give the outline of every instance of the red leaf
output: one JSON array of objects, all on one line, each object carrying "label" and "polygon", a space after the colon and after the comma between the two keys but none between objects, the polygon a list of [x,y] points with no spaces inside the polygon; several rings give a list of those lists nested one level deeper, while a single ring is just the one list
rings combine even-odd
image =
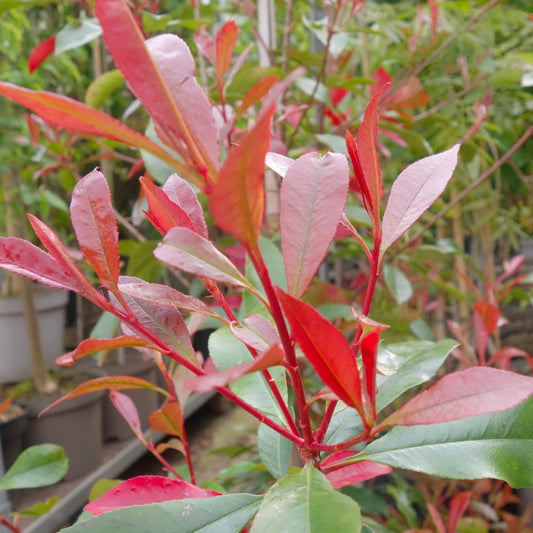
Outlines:
[{"label": "red leaf", "polygon": [[147,200],[150,212],[146,214],[152,223],[161,234],[165,235],[172,227],[185,227],[195,232],[195,230],[190,219],[180,206],[170,200],[166,193],[149,180],[143,177],[140,181],[142,188]]},{"label": "red leaf", "polygon": [[438,28],[439,12],[438,6],[436,0],[428,0],[429,8],[430,8],[431,26],[433,36],[435,36]]},{"label": "red leaf", "polygon": [[109,490],[103,495],[86,505],[84,510],[96,515],[125,507],[190,498],[203,498],[221,495],[219,492],[200,488],[184,481],[161,476],[139,476],[122,482]]},{"label": "red leaf", "polygon": [[247,109],[260,102],[262,99],[268,92],[280,79],[276,76],[271,75],[265,78],[253,86],[252,88],[248,90],[236,111],[236,118],[242,115]]},{"label": "red leaf", "polygon": [[39,43],[31,52],[28,59],[28,64],[29,72],[32,73],[47,59],[47,57],[54,53],[55,47],[56,36],[55,35]]},{"label": "red leaf", "polygon": [[142,434],[141,425],[137,409],[131,398],[125,394],[114,391],[110,391],[109,395],[112,403],[118,411],[130,426],[137,437],[142,439]]},{"label": "red leaf", "polygon": [[52,93],[27,89],[5,82],[0,82],[0,93],[31,110],[48,122],[56,126],[81,133],[109,138],[128,145],[146,150],[182,173],[198,185],[201,184],[197,176],[188,171],[187,167],[154,142],[142,134],[130,128],[114,118],[100,111],[69,98]]},{"label": "red leaf", "polygon": [[474,309],[481,319],[486,331],[489,336],[493,334],[497,327],[498,323],[501,313],[499,309],[493,304],[487,301],[478,301],[474,303]]},{"label": "red leaf", "polygon": [[494,354],[490,359],[486,365],[491,366],[496,363],[500,363],[500,368],[508,369],[510,364],[510,360],[515,357],[524,357],[528,362],[531,370],[533,371],[533,358],[526,352],[520,349],[513,347],[504,347]]},{"label": "red leaf", "polygon": [[151,428],[164,434],[176,436],[182,439],[184,427],[184,421],[183,412],[179,404],[175,401],[167,401],[161,408],[151,414],[148,419]]},{"label": "red leaf", "polygon": [[471,497],[471,492],[462,492],[455,495],[451,500],[449,506],[449,511],[447,529],[447,533],[455,533],[457,530],[457,526],[459,521],[464,514],[469,504]]},{"label": "red leaf", "polygon": [[447,151],[424,158],[412,164],[402,171],[392,186],[382,221],[382,244],[380,250],[380,260],[388,248],[406,232],[435,201],[444,190],[454,171],[457,161],[457,157],[460,146],[458,144]]},{"label": "red leaf", "polygon": [[118,337],[110,339],[91,338],[83,340],[75,349],[58,357],[55,361],[57,365],[66,366],[71,366],[80,359],[86,356],[101,350],[107,350],[122,347],[145,347],[150,345],[145,341],[140,338],[123,335]]},{"label": "red leaf", "polygon": [[70,256],[68,251],[53,231],[41,221],[32,215],[28,215],[30,223],[37,236],[46,247],[58,265],[70,280],[73,290],[104,309],[108,307],[108,302],[101,293],[96,290],[88,279],[75,262]]},{"label": "red leaf", "polygon": [[51,409],[67,400],[102,390],[108,390],[112,391],[132,389],[146,389],[156,391],[168,397],[168,392],[154,384],[140,378],[129,376],[107,376],[90,380],[83,383],[67,394],[58,399],[44,409],[41,414]]},{"label": "red leaf", "polygon": [[0,415],[5,412],[12,402],[13,401],[13,397],[8,396],[6,399],[1,402],[0,403]]},{"label": "red leaf", "polygon": [[355,141],[349,132],[346,137],[348,151],[354,168],[355,176],[363,193],[365,207],[375,226],[379,226],[382,191],[381,173],[377,150],[378,112],[379,101],[383,92],[389,85],[383,85],[378,90],[368,105],[362,122],[360,126]]},{"label": "red leaf", "polygon": [[102,285],[113,292],[117,292],[117,284],[120,271],[120,265],[118,245],[118,228],[112,205],[109,187],[105,177],[99,170],[94,170],[79,181],[73,190],[70,208],[72,222],[79,245],[85,257],[93,267]]},{"label": "red leaf", "polygon": [[393,469],[389,466],[380,464],[369,461],[362,461],[350,464],[329,472],[327,467],[338,461],[351,456],[355,456],[355,452],[348,450],[343,451],[334,453],[327,457],[320,465],[321,469],[326,472],[326,476],[328,480],[332,485],[336,489],[365,481],[383,475],[390,473]]},{"label": "red leaf", "polygon": [[166,264],[198,276],[205,277],[224,283],[240,286],[248,286],[248,282],[228,258],[217,249],[212,242],[198,234],[186,228],[173,228],[167,234],[163,242],[154,250],[154,255]]},{"label": "red leaf", "polygon": [[145,42],[144,38],[125,0],[96,0],[96,13],[103,30],[103,37],[109,51],[133,93],[137,96],[153,119],[159,134],[164,142],[176,150],[188,161],[194,164],[200,174],[215,176],[218,169],[218,137],[208,98],[196,81],[194,61],[189,49],[183,40],[175,35],[166,34],[157,36]]},{"label": "red leaf", "polygon": [[289,292],[298,297],[306,290],[323,260],[332,241],[344,210],[348,190],[349,172],[346,159],[343,155],[329,153],[323,156],[313,152],[299,158],[289,167],[281,185],[280,196],[280,221],[283,257]]},{"label": "red leaf", "polygon": [[155,284],[149,283],[139,279],[132,280],[130,277],[119,277],[119,288],[122,293],[137,299],[149,301],[159,305],[176,307],[188,311],[195,312],[215,318],[219,318],[203,301],[195,297],[181,293],[177,290],[165,285]]},{"label": "red leaf", "polygon": [[437,533],[446,533],[446,529],[443,521],[440,515],[434,505],[429,502],[425,502],[429,513],[437,529]]},{"label": "red leaf", "polygon": [[0,237],[0,267],[51,287],[75,291],[79,291],[80,287],[76,279],[74,279],[60,267],[53,257],[34,245],[22,239],[11,237]]},{"label": "red leaf", "polygon": [[299,344],[305,356],[322,380],[340,399],[363,415],[360,375],[353,353],[347,341],[338,328],[324,318],[311,306],[289,295],[278,288],[277,293],[290,326],[293,337]]},{"label": "red leaf", "polygon": [[433,424],[504,411],[513,408],[533,394],[533,378],[507,371],[483,367],[475,367],[444,376],[434,385],[405,404],[385,421],[383,425],[399,425],[403,426],[425,424]]},{"label": "red leaf", "polygon": [[163,186],[162,189],[175,204],[179,205],[182,210],[187,214],[196,232],[204,237],[208,238],[208,229],[205,221],[203,209],[194,190],[188,182],[176,174],[171,174]]},{"label": "red leaf", "polygon": [[220,82],[230,66],[237,38],[238,31],[237,26],[233,20],[228,20],[216,34],[216,67],[217,77]]},{"label": "red leaf", "polygon": [[248,363],[233,366],[218,372],[214,372],[203,376],[194,377],[189,379],[185,382],[185,387],[196,392],[207,392],[217,387],[222,387],[233,381],[238,379],[246,374],[263,370],[281,364],[284,354],[279,345],[275,344]]},{"label": "red leaf", "polygon": [[413,108],[427,105],[431,101],[428,95],[424,90],[420,81],[416,76],[412,76],[403,82],[397,91],[387,96],[386,101],[387,104],[403,108]]},{"label": "red leaf", "polygon": [[262,115],[252,129],[241,138],[239,145],[231,150],[220,172],[219,177],[213,188],[210,198],[210,204],[211,212],[218,227],[233,236],[252,249],[256,249],[264,212],[264,201],[263,179],[265,164],[265,157],[270,145],[270,136],[271,120],[274,107]]}]

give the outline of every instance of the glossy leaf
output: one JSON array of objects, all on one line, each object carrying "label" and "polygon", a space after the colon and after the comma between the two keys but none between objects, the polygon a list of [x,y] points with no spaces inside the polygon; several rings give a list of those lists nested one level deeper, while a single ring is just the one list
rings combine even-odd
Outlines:
[{"label": "glossy leaf", "polygon": [[388,417],[384,424],[393,425],[409,425],[432,424],[503,411],[511,409],[533,395],[533,378],[507,371],[484,367],[476,367],[446,375],[430,388],[417,395]]},{"label": "glossy leaf", "polygon": [[[135,298],[135,297],[123,295],[124,300],[137,321],[141,324],[144,329],[150,333],[176,353],[196,364],[197,363],[195,350],[193,348],[189,332],[184,320],[179,310],[173,307],[163,306],[153,301]],[[149,341],[151,338],[139,329],[135,333]],[[123,327],[124,331],[127,333],[128,329]],[[134,281],[135,278],[128,278]]]},{"label": "glossy leaf", "polygon": [[118,244],[118,228],[113,209],[109,187],[105,177],[99,170],[94,170],[79,181],[73,190],[70,208],[72,223],[80,247],[84,255],[96,272],[102,285],[111,291],[116,293],[120,267]]},{"label": "glossy leaf", "polygon": [[131,398],[125,394],[112,390],[109,394],[109,398],[117,410],[130,426],[137,437],[141,439],[142,435],[141,424],[138,411],[135,404]]},{"label": "glossy leaf", "polygon": [[346,158],[342,155],[329,153],[323,156],[313,152],[299,158],[289,167],[281,185],[280,194],[280,221],[283,256],[289,292],[298,298],[306,290],[323,260],[332,241],[344,210],[348,190],[349,172]]},{"label": "glossy leaf", "polygon": [[268,152],[266,156],[265,161],[266,166],[275,172],[281,177],[284,178],[287,172],[290,167],[294,162],[294,160],[286,156],[273,152]]},{"label": "glossy leaf", "polygon": [[126,335],[123,335],[118,337],[109,339],[95,338],[89,338],[84,340],[73,350],[58,357],[55,362],[57,365],[66,366],[72,366],[77,361],[88,355],[92,354],[101,350],[106,350],[125,347],[146,347],[151,345],[148,342],[138,338]]},{"label": "glossy leaf", "polygon": [[217,77],[220,81],[230,67],[237,38],[238,29],[236,23],[232,20],[228,20],[216,34],[216,67]]},{"label": "glossy leaf", "polygon": [[73,390],[55,401],[43,410],[41,414],[51,409],[67,400],[72,399],[87,394],[99,391],[106,390],[114,391],[134,389],[146,389],[155,391],[168,397],[168,392],[154,384],[144,379],[131,376],[105,376],[107,377],[96,378],[82,383]]},{"label": "glossy leaf", "polygon": [[128,508],[111,511],[64,529],[64,533],[97,533],[121,531],[126,530],[130,533],[145,533],[149,531],[159,531],[164,532],[177,531],[184,533],[200,532],[205,533],[220,533],[224,531],[241,531],[254,515],[262,497],[250,494],[233,494],[203,498],[190,498],[136,506],[134,514]]},{"label": "glossy leaf", "polygon": [[171,174],[163,185],[162,189],[175,204],[179,205],[189,218],[193,224],[193,228],[196,232],[204,237],[208,238],[208,230],[204,215],[203,208],[198,199],[197,194],[188,182],[176,174]]},{"label": "glossy leaf", "polygon": [[292,448],[292,443],[286,438],[271,428],[264,424],[260,424],[257,435],[259,455],[261,459],[269,471],[276,479],[280,479],[287,474],[289,467]]},{"label": "glossy leaf", "polygon": [[386,250],[408,230],[435,201],[442,193],[451,177],[457,163],[457,157],[460,145],[456,145],[447,151],[424,158],[412,164],[402,171],[393,184],[382,220],[382,244],[380,250],[380,257],[382,257]]},{"label": "glossy leaf", "polygon": [[218,140],[210,104],[205,94],[196,82],[194,60],[185,42],[176,35],[159,35],[145,42],[144,38],[125,0],[96,0],[96,13],[102,27],[104,40],[117,67],[121,70],[128,85],[153,119],[163,141],[182,155],[186,161],[191,161],[200,173],[215,175],[218,168]]},{"label": "glossy leaf", "polygon": [[43,444],[32,446],[23,451],[17,458],[9,470],[5,473],[0,481],[0,490],[24,489],[41,487],[51,485],[60,481],[64,476],[68,469],[68,460],[63,449],[59,446],[54,444]]},{"label": "glossy leaf", "polygon": [[0,94],[5,96],[26,107],[40,116],[49,123],[62,128],[86,134],[104,137],[135,147],[143,149],[180,171],[186,167],[157,144],[138,132],[132,129],[110,116],[91,107],[69,98],[49,92],[26,89],[7,82],[0,82]]},{"label": "glossy leaf", "polygon": [[107,301],[103,295],[95,288],[78,266],[70,255],[67,249],[52,230],[37,218],[30,214],[28,218],[32,227],[36,234],[55,260],[60,269],[70,278],[74,288],[73,290],[106,310]]},{"label": "glossy leaf", "polygon": [[263,178],[265,166],[265,157],[270,145],[270,136],[271,120],[274,109],[272,108],[267,112],[263,113],[253,128],[239,139],[239,144],[231,150],[219,174],[218,180],[214,186],[210,196],[210,210],[218,227],[252,249],[256,249],[262,223],[265,203],[263,185]]},{"label": "glossy leaf", "polygon": [[348,131],[345,138],[348,151],[354,169],[355,177],[362,193],[365,209],[373,221],[375,226],[379,227],[382,192],[381,172],[377,150],[378,110],[380,98],[387,85],[383,85],[376,93],[368,105],[355,140]]},{"label": "glossy leaf", "polygon": [[531,454],[533,449],[533,397],[511,411],[507,411],[439,424],[394,428],[384,436],[374,441],[357,457],[361,460],[369,460],[399,468],[403,468],[437,476],[459,479],[497,478],[505,480],[514,488],[533,486],[533,463]]},{"label": "glossy leaf", "polygon": [[140,279],[132,280],[132,277],[119,277],[119,288],[122,293],[138,300],[145,300],[165,306],[171,306],[215,318],[219,318],[203,301],[193,296],[187,295],[171,287],[165,285],[150,283]]},{"label": "glossy leaf", "polygon": [[56,36],[55,35],[39,43],[31,52],[28,58],[28,69],[31,75],[50,55],[54,53],[56,40]]},{"label": "glossy leaf", "polygon": [[232,366],[221,371],[208,373],[207,375],[194,377],[187,380],[184,384],[187,388],[196,392],[207,392],[217,387],[222,387],[238,379],[247,374],[255,372],[279,365],[283,361],[284,354],[279,346],[275,344],[248,363]]},{"label": "glossy leaf", "polygon": [[168,401],[161,406],[158,410],[150,414],[148,421],[152,429],[168,435],[172,435],[181,438],[183,437],[183,429],[184,419],[183,412],[179,404],[175,401]]},{"label": "glossy leaf", "polygon": [[236,338],[248,346],[259,351],[263,351],[275,343],[281,344],[279,336],[276,330],[269,320],[263,316],[258,314],[253,314],[243,319],[242,324],[234,323],[230,323],[230,329]]},{"label": "glossy leaf", "polygon": [[445,339],[436,343],[425,341],[411,341],[403,343],[392,344],[381,348],[378,358],[379,362],[396,371],[389,376],[378,376],[377,382],[378,386],[377,402],[378,412],[386,407],[408,390],[418,385],[425,383],[433,378],[457,343],[449,339]]},{"label": "glossy leaf", "polygon": [[11,237],[0,237],[0,267],[7,270],[24,276],[30,279],[54,288],[70,290],[78,292],[80,288],[79,284],[67,273],[60,268],[54,258],[36,246],[22,239]]},{"label": "glossy leaf", "polygon": [[377,413],[376,404],[376,398],[377,390],[376,386],[377,364],[377,354],[380,335],[380,329],[376,328],[365,336],[363,338],[361,342],[361,356],[363,364],[363,381],[365,393],[365,398],[368,404],[367,410],[374,421]]},{"label": "glossy leaf", "polygon": [[352,350],[341,332],[331,323],[324,318],[311,306],[278,289],[277,293],[290,326],[293,337],[299,344],[305,356],[324,383],[343,401],[348,405],[362,412],[361,384],[359,372]]},{"label": "glossy leaf", "polygon": [[395,301],[400,305],[408,301],[413,294],[412,286],[409,280],[402,271],[391,265],[385,264],[383,267],[383,272],[384,280]]},{"label": "glossy leaf", "polygon": [[154,252],[155,256],[166,264],[198,276],[209,278],[215,281],[243,287],[248,285],[247,281],[229,259],[218,250],[211,241],[186,228],[173,228],[168,232],[163,241]]},{"label": "glossy leaf", "polygon": [[104,494],[86,505],[84,509],[96,516],[125,507],[192,498],[206,498],[219,495],[219,492],[203,489],[185,481],[161,476],[148,475],[140,476],[124,481],[113,487]]},{"label": "glossy leaf", "polygon": [[347,496],[335,491],[321,472],[307,465],[298,474],[289,474],[277,482],[266,494],[252,525],[251,533],[261,533],[267,531],[292,531],[302,533],[337,533],[341,531],[359,532],[361,527],[360,509],[356,502]]},{"label": "glossy leaf", "polygon": [[326,477],[335,489],[356,484],[391,472],[392,468],[386,465],[383,465],[369,461],[363,461],[358,463],[354,463],[331,470],[330,469],[335,463],[356,454],[351,449],[333,453],[321,462],[321,470],[326,473]]}]

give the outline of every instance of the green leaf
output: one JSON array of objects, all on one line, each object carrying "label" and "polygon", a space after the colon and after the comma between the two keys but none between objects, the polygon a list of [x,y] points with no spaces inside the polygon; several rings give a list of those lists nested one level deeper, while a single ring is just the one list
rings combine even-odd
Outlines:
[{"label": "green leaf", "polygon": [[118,479],[100,479],[94,483],[91,488],[88,498],[90,502],[96,499],[104,494],[109,490],[122,482]]},{"label": "green leaf", "polygon": [[533,486],[533,396],[531,398],[512,410],[439,424],[395,428],[383,437],[373,442],[361,453],[356,457],[360,460],[370,460],[395,467],[408,469],[432,475],[457,479],[468,479],[491,478],[502,479],[515,488]]},{"label": "green leaf", "polygon": [[96,78],[88,87],[85,97],[85,103],[89,106],[98,109],[100,109],[108,99],[112,92],[120,86],[124,81],[123,74],[117,69],[115,69],[104,73]]},{"label": "green leaf", "polygon": [[63,52],[79,47],[92,41],[102,34],[102,30],[97,19],[93,18],[81,20],[81,23],[69,23],[57,33],[54,52],[56,55]]},{"label": "green leaf", "polygon": [[17,512],[17,515],[23,517],[34,517],[41,516],[45,514],[59,501],[59,497],[49,497],[45,502],[39,502],[30,507]]},{"label": "green leaf", "polygon": [[11,467],[0,481],[0,490],[6,490],[41,487],[51,485],[61,480],[68,470],[68,460],[62,447],[52,444],[43,444],[30,447],[22,452]]},{"label": "green leaf", "polygon": [[393,266],[386,263],[383,268],[384,279],[387,286],[393,297],[398,304],[401,304],[407,302],[413,294],[413,290],[410,282],[406,276],[400,270]]},{"label": "green leaf", "polygon": [[[281,420],[285,417],[261,373],[256,372],[242,377],[230,385],[232,391],[247,402],[263,412]],[[217,369],[221,370],[235,365],[251,362],[252,358],[245,345],[235,338],[229,329],[224,327],[212,333],[209,338],[209,353]],[[284,369],[280,367],[274,367],[269,370],[279,387],[283,397],[287,400],[287,392]]]},{"label": "green leaf", "polygon": [[316,469],[308,465],[296,474],[288,475],[276,483],[266,495],[253,522],[251,532],[256,533],[273,532],[326,533],[351,532],[355,533],[361,531],[361,519],[359,505],[349,497],[334,490],[323,474]]},{"label": "green leaf", "polygon": [[62,530],[65,533],[113,533],[126,531],[130,533],[146,533],[152,531],[190,533],[214,533],[240,531],[254,515],[262,497],[250,494],[235,494],[215,497],[177,500],[137,506],[115,510],[84,521]]},{"label": "green leaf", "polygon": [[436,343],[425,341],[412,341],[390,345],[381,349],[378,358],[379,362],[397,371],[390,376],[378,378],[378,388],[377,401],[378,411],[383,409],[406,391],[415,386],[420,385],[432,379],[448,355],[458,343],[450,339],[445,339]]},{"label": "green leaf", "polygon": [[288,471],[292,446],[290,441],[266,425],[260,424],[258,431],[258,446],[261,459],[268,469],[271,474],[277,479],[279,479],[286,475]]}]

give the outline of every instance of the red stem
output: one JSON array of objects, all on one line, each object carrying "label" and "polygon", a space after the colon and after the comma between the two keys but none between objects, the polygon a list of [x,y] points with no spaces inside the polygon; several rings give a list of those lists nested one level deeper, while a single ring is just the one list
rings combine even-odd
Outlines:
[{"label": "red stem", "polygon": [[17,527],[12,524],[2,515],[0,515],[0,524],[4,526],[8,529],[14,533],[21,533],[21,530]]}]

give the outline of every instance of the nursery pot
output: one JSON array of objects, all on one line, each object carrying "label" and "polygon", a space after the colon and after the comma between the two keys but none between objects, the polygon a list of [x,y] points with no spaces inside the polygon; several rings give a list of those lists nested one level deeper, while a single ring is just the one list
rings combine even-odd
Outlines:
[{"label": "nursery pot", "polygon": [[21,452],[23,448],[23,434],[27,424],[27,411],[19,405],[13,404],[0,416],[0,439],[4,469],[7,471]]},{"label": "nursery pot", "polygon": [[[123,375],[141,378],[152,383],[156,383],[158,374],[157,368],[151,360],[145,361],[140,358],[138,352],[132,353],[127,349],[126,361],[122,364],[105,364],[100,370],[107,376],[118,376]],[[133,431],[112,403],[107,393],[103,401],[103,429],[104,441],[129,439],[134,437]],[[155,391],[144,389],[135,389],[120,391],[131,398],[137,409],[143,431],[148,428],[148,416],[160,406],[160,395]]]},{"label": "nursery pot", "polygon": [[[31,359],[22,301],[18,296],[0,298],[0,384],[18,382],[32,377]],[[65,313],[68,294],[65,290],[35,290],[34,298],[43,355],[48,368],[53,368],[57,357],[63,353]]]},{"label": "nursery pot", "polygon": [[68,471],[64,479],[69,480],[83,476],[99,466],[103,457],[102,418],[102,398],[105,392],[99,391],[63,402],[39,417],[42,410],[53,402],[57,397],[47,397],[29,400],[24,403],[28,414],[28,423],[24,438],[24,447],[46,443],[53,443],[63,447],[69,460],[69,466]]}]

